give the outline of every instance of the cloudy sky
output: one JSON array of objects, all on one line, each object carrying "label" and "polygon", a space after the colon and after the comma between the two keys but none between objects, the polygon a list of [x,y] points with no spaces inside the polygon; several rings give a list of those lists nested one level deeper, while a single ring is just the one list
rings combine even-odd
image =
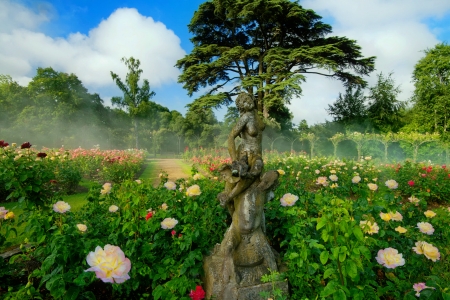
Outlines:
[{"label": "cloudy sky", "polygon": [[[0,74],[8,74],[21,84],[26,85],[35,74],[38,67],[52,67],[58,71],[76,74],[91,93],[99,93],[107,104],[111,96],[120,96],[120,91],[115,87],[110,75],[110,70],[125,78],[126,66],[119,60],[123,57],[134,57],[140,59],[144,78],[148,79],[156,95],[152,100],[170,109],[186,113],[185,105],[192,101],[177,81],[179,70],[173,67],[176,61],[192,50],[187,26],[195,11],[204,0],[142,0],[128,1],[118,0],[102,1],[80,0],[0,0]],[[374,84],[376,72],[393,73],[393,78],[402,91],[401,100],[408,100],[413,90],[411,76],[414,66],[423,55],[423,50],[434,47],[437,43],[450,41],[450,0],[303,0],[299,3],[306,8],[314,9],[328,23],[333,26],[333,35],[346,36],[357,41],[362,48],[363,56],[377,56],[375,73],[368,80],[369,84]],[[340,82],[315,76],[309,76],[303,86],[303,97],[293,100],[290,107],[294,115],[294,124],[305,118],[310,125],[331,120],[325,110],[344,89]],[[223,110],[216,113],[220,120],[223,115]]]}]

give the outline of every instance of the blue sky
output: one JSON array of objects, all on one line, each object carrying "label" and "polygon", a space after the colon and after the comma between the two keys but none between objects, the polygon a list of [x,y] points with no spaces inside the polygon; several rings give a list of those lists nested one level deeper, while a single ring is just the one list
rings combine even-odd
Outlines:
[{"label": "blue sky", "polygon": [[[192,47],[187,26],[195,11],[204,0],[144,0],[130,1],[54,0],[46,1],[24,0],[0,0],[0,74],[8,74],[21,84],[27,84],[34,75],[37,67],[52,67],[59,71],[76,74],[91,93],[98,92],[107,104],[111,97],[121,95],[112,81],[109,72],[113,71],[124,77],[127,72],[120,58],[132,56],[140,60],[144,78],[149,79],[151,87],[157,94],[152,100],[170,109],[186,113],[185,105],[193,101],[176,81],[180,71],[173,67],[176,61],[191,51]],[[365,56],[377,56],[376,71],[368,78],[369,84],[375,84],[376,73],[393,73],[393,78],[402,91],[400,100],[408,101],[413,90],[411,75],[414,66],[423,55],[423,50],[434,47],[436,43],[450,41],[450,0],[366,0],[362,1],[346,0],[303,0],[299,3],[306,8],[314,9],[325,21],[333,26],[333,35],[343,35],[358,41]],[[309,76],[303,87],[302,98],[292,100],[290,108],[294,115],[294,123],[306,118],[309,125],[330,120],[325,109],[336,100],[339,93],[344,91],[341,83],[317,76]],[[224,110],[216,112],[218,119],[223,118]]]}]

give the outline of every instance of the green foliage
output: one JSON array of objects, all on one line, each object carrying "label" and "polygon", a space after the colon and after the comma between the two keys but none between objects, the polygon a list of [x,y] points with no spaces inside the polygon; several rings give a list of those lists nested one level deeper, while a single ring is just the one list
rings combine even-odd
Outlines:
[{"label": "green foliage", "polygon": [[348,86],[343,97],[340,92],[338,98],[332,105],[328,105],[327,112],[333,117],[333,121],[340,123],[346,126],[354,124],[363,124],[367,117],[367,110],[365,104],[365,97],[362,89],[359,85],[353,93],[354,87],[352,86]]}]

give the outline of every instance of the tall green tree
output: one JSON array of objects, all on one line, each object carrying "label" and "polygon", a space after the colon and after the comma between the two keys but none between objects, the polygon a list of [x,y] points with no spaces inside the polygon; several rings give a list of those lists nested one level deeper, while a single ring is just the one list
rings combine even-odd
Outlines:
[{"label": "tall green tree", "polygon": [[364,58],[356,42],[345,37],[331,36],[327,37],[332,31],[331,26],[321,22],[321,17],[312,10],[303,8],[296,1],[282,0],[213,0],[203,3],[195,13],[188,27],[193,36],[191,40],[194,45],[193,51],[177,62],[176,66],[182,70],[179,80],[190,96],[208,86],[212,87],[190,104],[192,109],[199,110],[208,107],[218,107],[232,102],[233,97],[243,90],[255,95],[258,109],[267,119],[273,110],[289,104],[293,96],[301,96],[301,82],[305,81],[305,74],[315,74],[340,80],[346,85],[366,85],[361,75],[366,75],[374,70],[374,57]]},{"label": "tall green tree", "polygon": [[144,114],[149,101],[155,94],[153,91],[150,91],[150,86],[148,80],[144,78],[142,85],[139,87],[139,81],[143,71],[140,68],[140,60],[132,57],[128,58],[123,57],[122,60],[128,68],[128,72],[124,83],[119,76],[111,71],[111,77],[119,88],[124,93],[123,97],[113,97],[111,101],[115,105],[120,107],[126,109],[130,117],[132,118],[134,127],[135,147],[139,149],[139,138],[138,117]]},{"label": "tall green tree", "polygon": [[346,125],[362,123],[366,120],[367,116],[367,111],[365,103],[365,99],[363,91],[359,85],[356,89],[352,86],[348,86],[343,96],[340,92],[338,98],[333,104],[328,106],[327,112],[333,117],[333,121]]},{"label": "tall green tree", "polygon": [[376,129],[383,132],[398,131],[403,124],[402,119],[405,106],[405,102],[398,100],[398,95],[401,91],[400,88],[396,85],[391,73],[386,77],[382,72],[377,75],[377,83],[373,86],[369,88],[369,95],[367,96],[368,104],[367,113],[370,120]]},{"label": "tall green tree", "polygon": [[413,74],[413,81],[415,86],[415,90],[412,98],[414,118],[414,122],[420,125],[424,131],[444,133],[448,131],[450,123],[450,45],[442,43],[436,45],[434,48],[425,50],[425,57],[421,58],[415,66]]}]

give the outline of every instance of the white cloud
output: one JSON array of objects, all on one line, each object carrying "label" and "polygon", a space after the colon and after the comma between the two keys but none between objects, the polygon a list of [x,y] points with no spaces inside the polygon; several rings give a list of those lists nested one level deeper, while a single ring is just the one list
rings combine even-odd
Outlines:
[{"label": "white cloud", "polygon": [[[312,9],[325,18],[332,19],[333,31],[332,35],[343,36],[356,40],[361,47],[364,56],[376,56],[375,71],[370,78],[366,78],[370,85],[374,85],[376,81],[376,73],[382,72],[386,75],[393,72],[392,77],[402,90],[399,100],[408,100],[413,92],[414,87],[410,80],[415,65],[424,54],[423,50],[434,47],[439,41],[435,36],[441,29],[428,27],[425,21],[429,19],[439,19],[450,12],[450,0],[431,0],[427,1],[411,0],[366,0],[356,2],[352,0],[304,0],[300,4],[306,8]],[[326,119],[331,120],[325,109],[337,99],[339,92],[343,93],[345,89],[339,81],[333,82],[328,79],[317,76],[308,76],[306,83],[302,85],[304,96],[300,99],[294,99],[290,108],[294,114],[294,123],[299,123],[301,119],[306,119],[309,125],[322,122]]]},{"label": "white cloud", "polygon": [[[91,89],[114,87],[109,71],[117,73],[124,80],[127,70],[120,58],[132,56],[140,60],[143,73],[141,77],[149,80],[151,87],[158,87],[163,84],[176,82],[179,72],[174,66],[177,60],[185,55],[185,51],[181,47],[179,38],[161,22],[155,22],[152,18],[141,15],[135,8],[119,8],[86,35],[77,32],[71,34],[66,38],[52,38],[38,31],[38,27],[41,23],[48,20],[45,14],[37,14],[23,6],[8,2],[1,2],[0,9],[4,8],[9,14],[0,13],[0,24],[7,23],[7,29],[0,31],[0,74],[9,74],[20,83],[25,84],[34,76],[36,67],[52,67],[56,70],[69,73],[75,73],[85,86]],[[16,13],[15,18],[9,15]]]}]

